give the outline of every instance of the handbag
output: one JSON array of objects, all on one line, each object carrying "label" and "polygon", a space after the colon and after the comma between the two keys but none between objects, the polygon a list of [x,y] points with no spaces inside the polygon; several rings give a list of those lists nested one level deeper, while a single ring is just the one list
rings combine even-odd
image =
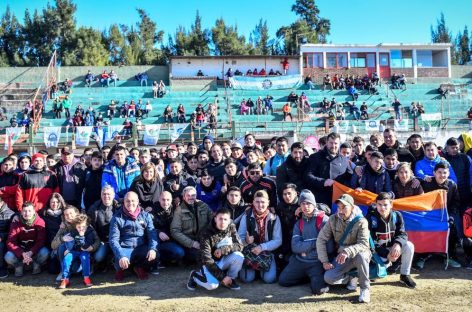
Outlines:
[{"label": "handbag", "polygon": [[244,263],[245,267],[251,269],[265,272],[269,270],[273,259],[271,253],[263,251],[258,255],[255,254],[250,250],[258,245],[254,243],[251,243],[243,248],[242,252],[245,258]]},{"label": "handbag", "polygon": [[384,278],[388,275],[387,270],[385,266],[385,264],[381,258],[375,250],[375,246],[372,238],[369,234],[369,239],[370,247],[372,251],[372,256],[371,260],[369,264],[369,278],[371,279],[375,279]]}]

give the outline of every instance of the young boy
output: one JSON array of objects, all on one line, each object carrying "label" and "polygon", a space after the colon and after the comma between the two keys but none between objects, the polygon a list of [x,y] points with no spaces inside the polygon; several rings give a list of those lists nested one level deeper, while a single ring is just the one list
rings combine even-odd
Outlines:
[{"label": "young boy", "polygon": [[88,211],[93,204],[100,199],[100,194],[102,178],[103,170],[103,156],[101,152],[95,151],[91,157],[91,166],[87,168],[85,174],[84,189],[83,200],[85,211]]},{"label": "young boy", "polygon": [[316,247],[316,241],[318,234],[322,227],[328,220],[328,216],[322,211],[317,209],[317,204],[314,196],[309,190],[303,190],[300,196],[300,207],[302,212],[302,216],[298,221],[293,228],[293,234],[291,244],[293,254],[290,258],[289,263],[282,272],[279,278],[279,284],[282,286],[292,286],[302,283],[308,276],[313,294],[317,295],[325,293],[329,291],[329,287],[324,283],[324,272],[323,265],[318,259]]},{"label": "young boy", "polygon": [[391,180],[389,174],[383,166],[383,162],[384,156],[379,152],[373,152],[368,159],[368,164],[364,168],[362,176],[359,178],[357,174],[354,174],[351,181],[351,187],[355,188],[359,191],[364,189],[373,193],[379,194],[381,192],[392,192]]},{"label": "young boy", "polygon": [[82,266],[83,281],[86,287],[90,287],[93,285],[90,277],[90,253],[93,249],[93,246],[95,242],[95,236],[93,228],[88,223],[88,217],[84,214],[79,214],[76,218],[73,223],[75,229],[70,232],[70,236],[74,239],[65,243],[66,247],[62,261],[62,273],[63,277],[59,286],[59,289],[64,289],[69,286],[70,270],[72,263],[75,259],[79,258]]},{"label": "young boy", "polygon": [[201,270],[198,271],[192,270],[187,286],[188,289],[194,291],[198,285],[209,290],[217,289],[220,284],[234,290],[241,289],[235,280],[242,267],[244,261],[244,257],[242,253],[243,246],[237,232],[236,227],[231,221],[231,211],[223,207],[217,211],[211,222],[204,231],[200,234],[200,256]]}]

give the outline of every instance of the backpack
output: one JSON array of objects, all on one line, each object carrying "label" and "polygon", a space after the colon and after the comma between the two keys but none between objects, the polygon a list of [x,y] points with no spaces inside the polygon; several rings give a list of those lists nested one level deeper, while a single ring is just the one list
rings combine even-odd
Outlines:
[{"label": "backpack", "polygon": [[[325,215],[325,213],[326,212],[322,211],[316,216],[316,223],[315,223],[317,231],[319,232],[321,230],[323,219]],[[299,228],[300,234],[301,236],[303,231],[304,225],[304,221],[303,216],[299,221],[298,226],[299,224]]]}]

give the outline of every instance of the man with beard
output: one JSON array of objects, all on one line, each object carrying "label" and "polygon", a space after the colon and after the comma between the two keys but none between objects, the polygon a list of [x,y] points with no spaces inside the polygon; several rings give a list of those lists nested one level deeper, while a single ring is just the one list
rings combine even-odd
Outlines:
[{"label": "man with beard", "polygon": [[398,155],[398,160],[401,162],[409,162],[413,169],[417,160],[408,149],[401,146],[400,142],[397,139],[396,134],[394,130],[390,128],[386,128],[383,133],[384,143],[379,147],[379,151],[384,154],[387,148],[392,148],[396,150]]},{"label": "man with beard", "polygon": [[172,159],[169,163],[170,169],[170,173],[165,177],[163,182],[164,186],[164,189],[172,194],[174,201],[174,205],[177,206],[181,201],[182,190],[188,186],[195,186],[196,184],[195,180],[185,172],[182,169],[182,164],[180,160],[176,159]]},{"label": "man with beard", "polygon": [[269,196],[270,201],[269,203],[269,207],[275,207],[277,203],[277,192],[275,182],[271,179],[263,176],[261,167],[259,163],[254,163],[249,165],[247,169],[248,173],[248,179],[242,183],[241,188],[242,195],[245,202],[252,202],[252,197],[253,199],[255,193],[260,190],[265,190]]},{"label": "man with beard", "polygon": [[212,159],[211,160],[208,164],[206,168],[211,176],[213,176],[216,181],[221,183],[222,185],[223,183],[223,177],[225,173],[225,168],[222,147],[218,144],[214,144],[211,148],[210,152],[211,152]]},{"label": "man with beard", "polygon": [[277,188],[277,192],[279,196],[279,200],[282,201],[282,187],[287,183],[291,183],[296,185],[296,189],[299,190],[303,189],[303,176],[307,165],[308,159],[304,157],[304,144],[300,142],[296,142],[291,145],[291,151],[285,162],[277,168],[276,182]]}]

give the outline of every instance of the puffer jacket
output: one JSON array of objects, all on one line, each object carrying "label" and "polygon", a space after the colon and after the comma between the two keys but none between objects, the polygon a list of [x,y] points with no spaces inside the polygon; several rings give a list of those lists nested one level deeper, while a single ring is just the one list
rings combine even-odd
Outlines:
[{"label": "puffer jacket", "polygon": [[237,251],[242,251],[243,245],[234,224],[230,224],[226,230],[219,230],[216,226],[214,218],[210,223],[202,232],[200,236],[200,259],[201,265],[205,265],[209,272],[220,281],[222,281],[226,275],[224,271],[220,269],[216,262],[220,259],[214,259],[213,254],[216,249],[220,249],[223,257]]},{"label": "puffer jacket", "polygon": [[110,185],[115,191],[115,199],[124,198],[124,196],[130,189],[131,185],[136,177],[140,175],[140,169],[137,163],[131,158],[127,156],[126,162],[123,167],[119,167],[114,159],[109,162],[104,168],[102,178],[102,188],[106,185]]},{"label": "puffer jacket", "polygon": [[[318,254],[318,259],[323,263],[329,262],[327,245],[330,239],[334,239],[334,243],[338,244],[345,230],[350,222],[358,215],[362,215],[362,212],[359,207],[355,206],[353,212],[348,220],[343,220],[336,214],[332,215],[319,234],[316,245]],[[345,251],[349,258],[353,258],[360,252],[370,251],[368,221],[362,217],[354,225],[344,241],[343,245],[339,246],[337,252],[339,253]]]},{"label": "puffer jacket", "polygon": [[170,231],[172,236],[178,243],[187,248],[191,248],[194,241],[197,241],[200,234],[210,222],[213,214],[208,205],[197,199],[192,207],[183,201],[176,210],[171,224]]},{"label": "puffer jacket", "polygon": [[434,168],[438,163],[442,162],[446,163],[450,166],[449,170],[450,172],[449,179],[453,180],[456,184],[457,182],[457,178],[453,168],[446,159],[441,157],[438,154],[434,159],[430,159],[425,156],[424,158],[416,163],[414,172],[416,177],[422,180],[424,180],[425,176],[428,176],[433,177],[434,175]]},{"label": "puffer jacket", "polygon": [[359,183],[357,185],[357,174],[354,174],[351,181],[351,187],[354,188],[359,187],[363,189],[371,192],[377,194],[381,192],[388,192],[392,193],[392,189],[390,177],[386,169],[382,167],[379,171],[375,171],[369,164],[364,167],[364,171]]},{"label": "puffer jacket", "polygon": [[88,215],[90,224],[94,227],[100,239],[104,242],[108,242],[109,238],[109,228],[111,220],[113,216],[117,211],[121,209],[121,205],[115,199],[111,206],[107,207],[103,204],[101,200],[99,200],[92,205],[86,214]]},{"label": "puffer jacket", "polygon": [[300,163],[295,162],[291,155],[289,155],[284,163],[283,163],[277,168],[276,177],[277,192],[279,197],[279,201],[283,201],[282,190],[285,183],[292,183],[296,185],[299,191],[303,189],[303,177],[308,162],[308,158],[304,157]]},{"label": "puffer jacket", "polygon": [[155,250],[157,253],[158,244],[157,233],[154,227],[151,215],[143,210],[142,209],[135,221],[123,212],[124,207],[116,213],[111,220],[110,225],[109,241],[110,247],[116,257],[120,259],[124,257],[123,248],[135,248],[146,244],[149,250]]},{"label": "puffer jacket", "polygon": [[[304,262],[309,262],[318,261],[318,256],[316,247],[316,243],[319,233],[324,225],[328,222],[329,218],[324,212],[318,211],[315,215],[309,218],[302,216],[303,220],[298,220],[293,228],[293,234],[291,238],[291,248],[293,253],[298,260]],[[318,230],[317,223],[317,219],[322,218],[321,226]],[[299,224],[303,221],[303,227]]]}]

